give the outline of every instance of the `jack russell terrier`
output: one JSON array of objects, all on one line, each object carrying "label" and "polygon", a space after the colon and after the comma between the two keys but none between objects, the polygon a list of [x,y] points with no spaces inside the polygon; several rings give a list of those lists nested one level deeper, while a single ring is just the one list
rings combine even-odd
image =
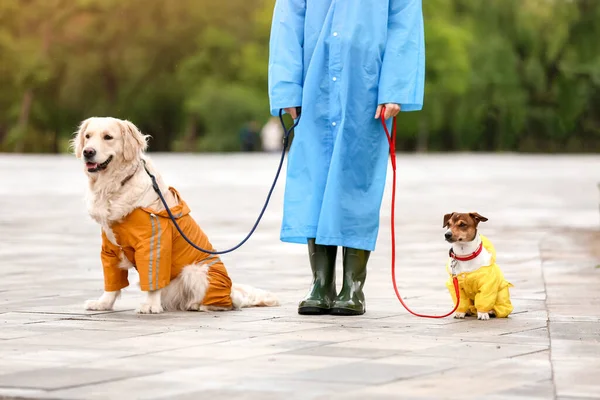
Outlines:
[{"label": "jack russell terrier", "polygon": [[446,241],[452,244],[449,254],[449,259],[446,267],[450,277],[446,284],[455,304],[457,299],[452,281],[452,273],[457,276],[460,289],[460,303],[453,318],[463,319],[468,315],[477,315],[478,320],[487,320],[492,317],[505,318],[514,310],[510,300],[509,287],[514,286],[505,279],[503,274],[496,262],[496,253],[493,245],[486,237],[478,233],[478,224],[489,220],[476,212],[472,213],[452,213],[444,215],[443,227],[447,229],[444,236]]}]

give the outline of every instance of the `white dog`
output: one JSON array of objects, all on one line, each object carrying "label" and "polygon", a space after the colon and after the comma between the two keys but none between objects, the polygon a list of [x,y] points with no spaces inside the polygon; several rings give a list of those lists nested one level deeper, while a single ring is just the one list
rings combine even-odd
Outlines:
[{"label": "white dog", "polygon": [[232,284],[220,259],[192,248],[177,232],[157,194],[153,189],[151,180],[145,168],[155,176],[161,192],[186,235],[204,249],[214,251],[206,236],[189,214],[189,209],[176,190],[167,186],[145,153],[148,136],[142,134],[135,125],[128,121],[107,117],[92,117],[82,122],[76,135],[71,143],[76,157],[83,160],[89,181],[87,204],[89,215],[101,225],[103,242],[101,255],[104,270],[105,290],[100,299],[87,301],[84,307],[89,310],[111,310],[122,289],[128,285],[127,275],[129,268],[135,268],[140,275],[140,288],[148,294],[138,313],[159,313],[165,310],[228,310],[254,306],[275,306],[279,304],[274,294],[245,285]]}]

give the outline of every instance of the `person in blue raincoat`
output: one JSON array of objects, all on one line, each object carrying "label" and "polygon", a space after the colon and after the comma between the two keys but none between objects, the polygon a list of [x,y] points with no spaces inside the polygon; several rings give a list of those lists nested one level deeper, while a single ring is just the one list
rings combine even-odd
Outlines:
[{"label": "person in blue raincoat", "polygon": [[[269,93],[271,114],[276,116],[282,108],[295,119],[297,107],[302,111],[289,154],[281,238],[284,242],[307,244],[313,279],[309,292],[299,305],[298,312],[304,314],[360,315],[366,311],[363,289],[369,255],[375,248],[379,226],[379,214],[385,185],[389,148],[379,117],[384,105],[386,119],[403,112],[422,110],[423,105],[425,58],[424,31],[421,0],[276,0],[271,29],[269,63]],[[343,247],[343,285],[340,293],[336,295],[335,264],[338,246]]]}]

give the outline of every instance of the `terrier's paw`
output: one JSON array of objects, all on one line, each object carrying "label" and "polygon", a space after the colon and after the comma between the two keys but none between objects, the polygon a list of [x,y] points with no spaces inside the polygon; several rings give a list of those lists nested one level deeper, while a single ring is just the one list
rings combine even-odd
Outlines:
[{"label": "terrier's paw", "polygon": [[489,320],[490,318],[489,313],[485,312],[485,313],[478,312],[477,315],[478,320]]},{"label": "terrier's paw", "polygon": [[466,315],[466,313],[458,312],[457,311],[454,315],[454,318],[457,319],[464,319]]},{"label": "terrier's paw", "polygon": [[200,311],[200,303],[196,302],[195,302],[187,305],[186,310],[189,311]]},{"label": "terrier's paw", "polygon": [[159,314],[163,312],[164,311],[162,305],[158,304],[159,305],[155,304],[143,303],[137,310],[138,315],[139,314]]},{"label": "terrier's paw", "polygon": [[85,310],[94,311],[112,311],[113,309],[113,304],[109,303],[110,302],[105,302],[98,300],[89,300],[84,303],[84,306]]}]

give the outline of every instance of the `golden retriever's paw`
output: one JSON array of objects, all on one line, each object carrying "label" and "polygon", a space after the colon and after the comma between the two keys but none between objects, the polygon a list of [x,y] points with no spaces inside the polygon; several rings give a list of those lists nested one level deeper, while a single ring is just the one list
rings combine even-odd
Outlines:
[{"label": "golden retriever's paw", "polygon": [[457,311],[454,315],[454,318],[457,319],[464,319],[466,315],[466,313],[458,312]]},{"label": "golden retriever's paw", "polygon": [[477,311],[477,316],[478,320],[489,320],[490,318],[489,313],[485,312],[486,313],[478,312]]},{"label": "golden retriever's paw", "polygon": [[136,312],[139,314],[159,314],[164,312],[162,305],[158,304],[154,304],[144,303],[138,308]]},{"label": "golden retriever's paw", "polygon": [[84,306],[85,310],[92,311],[112,311],[113,309],[113,305],[112,303],[99,300],[89,300],[84,303]]},{"label": "golden retriever's paw", "polygon": [[200,311],[200,303],[195,302],[195,303],[188,304],[186,308],[187,311]]}]

